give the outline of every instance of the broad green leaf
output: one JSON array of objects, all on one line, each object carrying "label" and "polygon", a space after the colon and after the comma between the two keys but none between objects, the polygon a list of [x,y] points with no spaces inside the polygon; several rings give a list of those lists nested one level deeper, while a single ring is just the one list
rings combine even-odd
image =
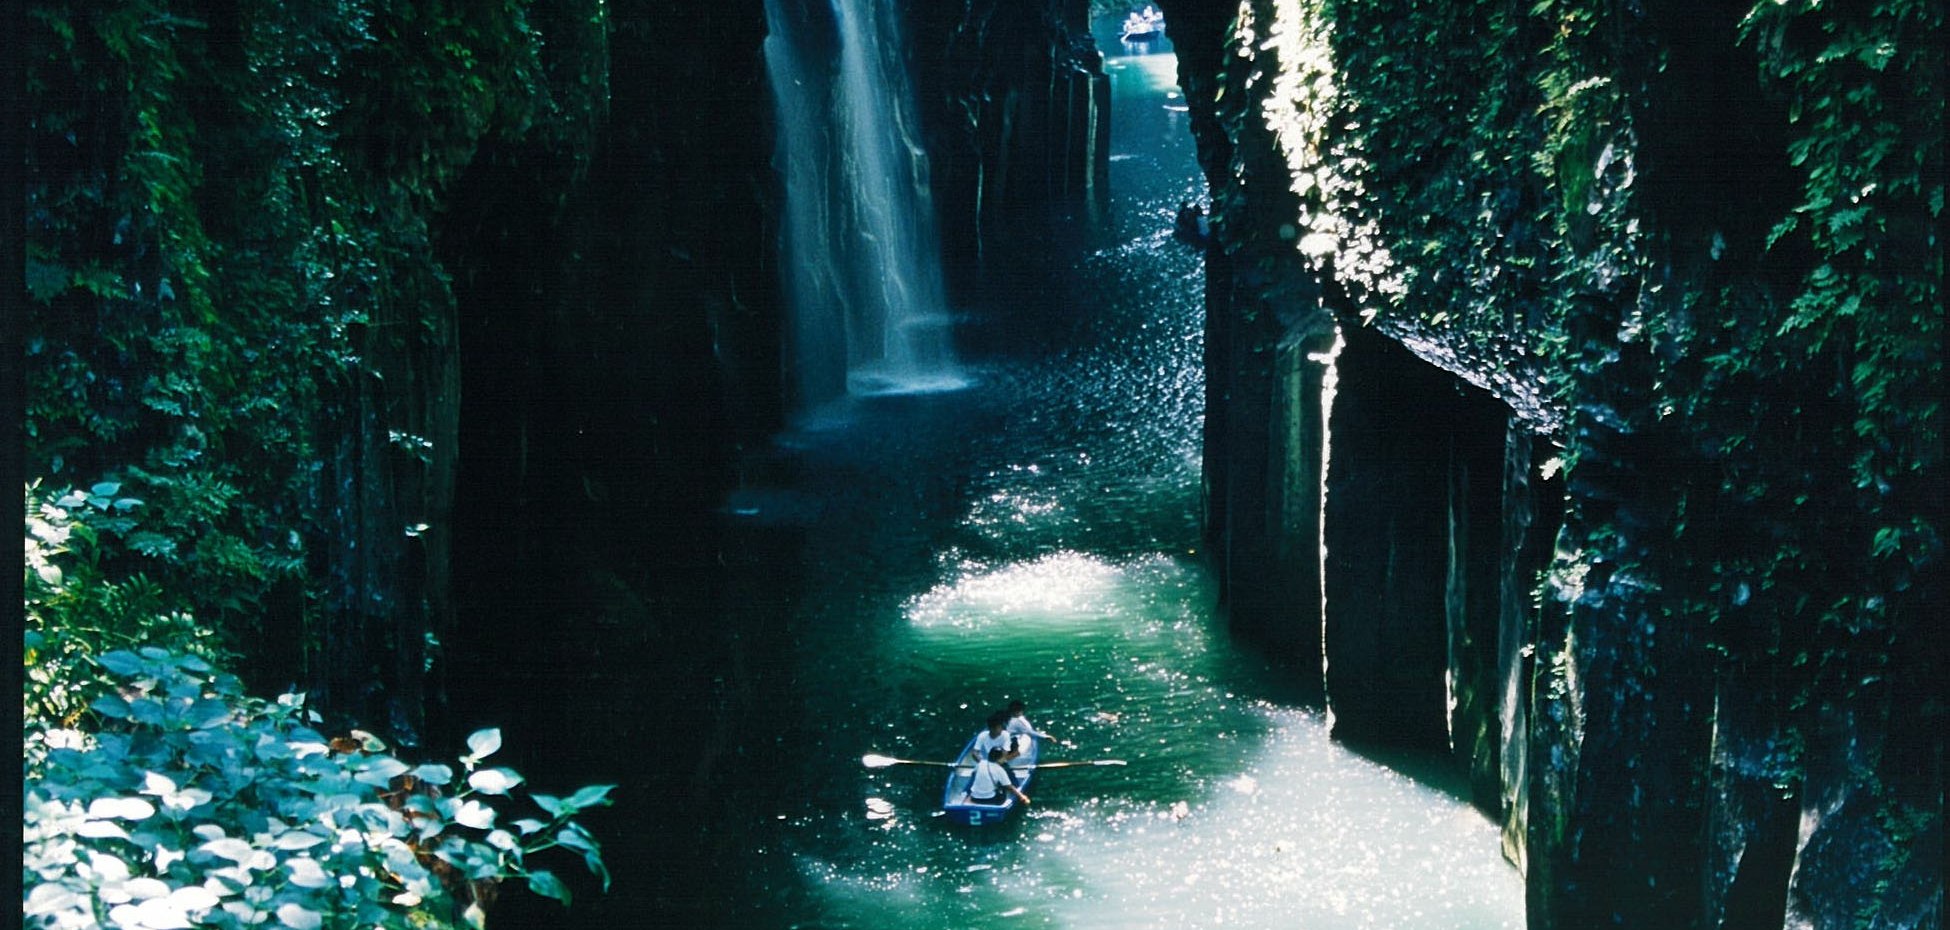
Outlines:
[{"label": "broad green leaf", "polygon": [[617,786],[608,784],[587,786],[574,793],[566,802],[567,806],[578,810],[598,806],[607,806],[610,802],[607,794]]},{"label": "broad green leaf", "polygon": [[475,732],[469,735],[466,741],[470,752],[466,758],[472,762],[477,762],[496,752],[502,746],[502,738],[500,728],[487,728]]},{"label": "broad green leaf", "polygon": [[306,857],[297,857],[286,862],[285,867],[291,874],[290,883],[303,888],[321,888],[332,884],[333,880],[324,870],[316,860]]},{"label": "broad green leaf", "polygon": [[273,841],[272,846],[278,850],[291,851],[296,851],[310,848],[319,844],[326,842],[326,838],[309,832],[298,830],[293,830],[281,834]]},{"label": "broad green leaf", "polygon": [[318,930],[322,924],[322,919],[319,913],[295,903],[286,903],[277,908],[276,913],[277,919],[286,927],[296,930]]},{"label": "broad green leaf", "polygon": [[170,893],[170,887],[166,883],[157,879],[148,877],[139,877],[124,883],[123,891],[130,898],[136,900],[145,900],[154,898],[165,897]]},{"label": "broad green leaf", "polygon": [[61,885],[53,882],[45,882],[34,886],[28,893],[24,902],[24,917],[38,917],[69,909],[79,904],[81,900],[77,894]]},{"label": "broad green leaf", "polygon": [[202,886],[192,885],[174,889],[168,896],[169,904],[185,911],[217,907],[221,902],[219,897]]},{"label": "broad green leaf", "polygon": [[130,717],[137,723],[154,726],[162,725],[165,721],[164,707],[159,701],[149,698],[140,698],[129,703]]},{"label": "broad green leaf", "polygon": [[606,893],[610,890],[612,878],[599,853],[595,852],[585,852],[583,858],[587,868],[600,879],[602,890]]},{"label": "broad green leaf", "polygon": [[454,777],[453,769],[449,766],[442,764],[424,764],[412,770],[411,775],[423,782],[433,785],[442,786],[451,783]]},{"label": "broad green leaf", "polygon": [[144,664],[140,657],[127,651],[115,650],[96,657],[96,662],[111,673],[126,677],[133,677],[143,670]]},{"label": "broad green leaf", "polygon": [[487,829],[493,825],[495,818],[495,811],[490,807],[470,799],[462,803],[454,812],[453,819],[463,825],[477,829]]},{"label": "broad green leaf", "polygon": [[195,702],[185,716],[185,720],[195,729],[207,730],[231,720],[231,710],[226,702],[216,699],[205,698]]},{"label": "broad green leaf", "polygon": [[248,863],[253,857],[255,852],[249,841],[233,838],[223,838],[209,841],[197,847],[199,851],[241,864]]},{"label": "broad green leaf", "polygon": [[115,824],[107,821],[95,820],[88,820],[75,829],[75,835],[93,839],[130,839],[127,831]]},{"label": "broad green leaf", "polygon": [[522,783],[523,777],[508,768],[480,769],[470,775],[467,781],[470,787],[485,794],[496,795],[505,795],[513,788]]},{"label": "broad green leaf", "polygon": [[110,910],[109,917],[118,925],[125,928],[140,928],[144,930],[187,930],[192,926],[180,908],[175,907],[165,898],[154,898],[139,904],[121,904]]},{"label": "broad green leaf", "polygon": [[154,815],[155,807],[147,801],[136,798],[97,798],[89,805],[88,816],[97,819],[118,819],[140,821]]},{"label": "broad green leaf", "polygon": [[354,777],[356,781],[382,788],[387,787],[393,778],[407,773],[409,769],[405,764],[394,758],[386,756],[372,758]]},{"label": "broad green leaf", "polygon": [[549,871],[538,870],[528,874],[529,887],[535,893],[558,900],[567,905],[572,901],[569,889]]},{"label": "broad green leaf", "polygon": [[119,857],[95,850],[87,850],[90,866],[100,880],[112,883],[126,881],[131,877],[131,870],[127,863]]},{"label": "broad green leaf", "polygon": [[127,719],[130,715],[129,703],[118,695],[108,694],[97,699],[89,705],[92,710],[104,717],[112,719]]},{"label": "broad green leaf", "polygon": [[600,852],[599,846],[586,830],[574,823],[570,823],[557,833],[556,839],[563,846],[586,852]]}]

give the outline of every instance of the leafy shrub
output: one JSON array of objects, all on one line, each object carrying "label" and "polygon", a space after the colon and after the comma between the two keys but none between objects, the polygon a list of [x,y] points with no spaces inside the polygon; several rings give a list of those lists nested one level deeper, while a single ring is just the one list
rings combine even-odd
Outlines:
[{"label": "leafy shrub", "polygon": [[146,645],[195,656],[222,666],[229,658],[218,634],[197,623],[185,604],[142,572],[109,566],[118,553],[148,555],[147,549],[174,544],[172,539],[145,527],[137,517],[145,502],[127,495],[120,481],[101,481],[86,490],[26,488],[24,572],[25,640],[24,717],[42,726],[63,727],[76,723],[90,702],[113,689],[92,659],[114,650]]},{"label": "leafy shrub", "polygon": [[25,926],[39,928],[119,927],[128,930],[279,925],[304,930],[332,927],[426,928],[463,923],[480,928],[499,882],[518,877],[533,891],[568,903],[569,890],[552,872],[530,866],[531,856],[556,846],[572,850],[608,886],[599,844],[574,817],[609,802],[610,785],[587,787],[565,798],[535,793],[515,802],[524,778],[510,769],[480,764],[501,746],[499,730],[474,732],[458,765],[408,764],[365,733],[330,740],[310,726],[319,719],[296,693],[270,701],[244,696],[237,680],[198,656],[147,647],[111,651],[89,660],[115,688],[89,706],[104,723],[96,732],[25,722],[23,880]]}]

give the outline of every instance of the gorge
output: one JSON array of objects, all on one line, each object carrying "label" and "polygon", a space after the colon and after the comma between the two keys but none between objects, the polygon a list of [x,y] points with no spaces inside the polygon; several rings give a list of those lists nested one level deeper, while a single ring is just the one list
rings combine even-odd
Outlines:
[{"label": "gorge", "polygon": [[[67,489],[113,482],[95,556],[28,579],[29,634],[51,634],[58,604],[191,618],[254,690],[307,690],[335,733],[359,726],[405,751],[444,749],[491,725],[536,789],[615,782],[617,807],[587,814],[615,881],[576,874],[570,911],[510,885],[489,910],[492,926],[1378,926],[1582,928],[1942,927],[1942,5],[1933,3],[1160,1],[1168,37],[1153,47],[1119,43],[1124,8],[1075,0],[383,3],[29,3],[22,346],[29,515]],[[953,831],[928,816],[936,771],[861,771],[862,752],[941,758],[1006,697],[1022,697],[1071,758],[1121,756],[1132,765],[1041,776],[1031,810],[993,835]],[[1209,240],[1173,239],[1180,204],[1206,210]],[[95,571],[116,597],[60,599]]]}]

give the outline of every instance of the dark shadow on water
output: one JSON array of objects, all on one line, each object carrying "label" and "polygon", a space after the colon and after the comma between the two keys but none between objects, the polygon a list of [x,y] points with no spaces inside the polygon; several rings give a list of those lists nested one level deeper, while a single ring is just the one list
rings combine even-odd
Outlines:
[{"label": "dark shadow on water", "polygon": [[1389,747],[1367,746],[1336,740],[1336,744],[1354,754],[1404,775],[1461,803],[1468,804],[1472,801],[1467,774],[1451,755]]}]

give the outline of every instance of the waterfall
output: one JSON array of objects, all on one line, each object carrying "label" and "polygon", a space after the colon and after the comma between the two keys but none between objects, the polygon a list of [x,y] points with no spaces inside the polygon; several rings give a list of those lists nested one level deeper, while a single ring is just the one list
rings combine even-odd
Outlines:
[{"label": "waterfall", "polygon": [[921,143],[893,0],[768,0],[765,54],[779,116],[776,160],[785,180],[784,282],[791,309],[793,345],[787,350],[799,407],[808,410],[845,395],[951,390],[965,385],[953,352],[925,152]]}]

